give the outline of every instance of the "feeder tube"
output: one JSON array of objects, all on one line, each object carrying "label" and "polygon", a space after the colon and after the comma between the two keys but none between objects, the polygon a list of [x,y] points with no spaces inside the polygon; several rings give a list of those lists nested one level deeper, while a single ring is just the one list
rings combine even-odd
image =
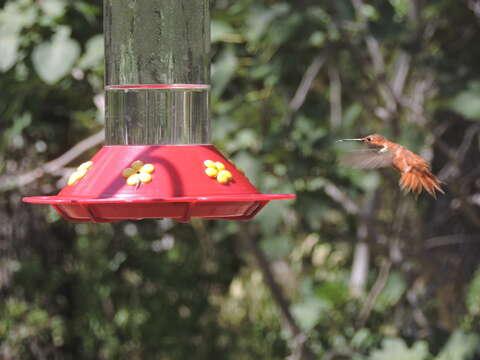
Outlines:
[{"label": "feeder tube", "polygon": [[116,145],[206,144],[210,142],[209,110],[210,24],[208,0],[104,0],[105,61],[106,65],[105,83],[106,97],[106,145]]}]

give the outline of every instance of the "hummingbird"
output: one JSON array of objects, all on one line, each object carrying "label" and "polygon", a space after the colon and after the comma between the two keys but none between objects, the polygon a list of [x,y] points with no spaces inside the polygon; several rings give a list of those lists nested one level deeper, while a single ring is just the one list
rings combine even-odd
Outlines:
[{"label": "hummingbird", "polygon": [[354,139],[344,139],[338,140],[338,142],[349,141],[358,141],[368,145],[368,149],[358,150],[348,154],[339,161],[341,165],[354,168],[383,168],[390,167],[400,172],[401,176],[399,182],[399,186],[405,193],[414,192],[419,194],[424,190],[436,199],[436,192],[444,193],[443,189],[440,187],[441,181],[431,172],[429,163],[420,156],[414,153],[403,146],[388,140],[384,137],[378,134],[374,134],[362,138]]}]

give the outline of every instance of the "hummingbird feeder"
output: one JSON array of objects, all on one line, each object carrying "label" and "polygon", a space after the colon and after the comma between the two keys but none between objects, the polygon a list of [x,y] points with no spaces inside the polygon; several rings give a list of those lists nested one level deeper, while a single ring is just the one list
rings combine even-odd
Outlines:
[{"label": "hummingbird feeder", "polygon": [[156,218],[171,218],[177,221],[188,221],[193,217],[209,219],[247,220],[252,218],[271,200],[296,198],[291,194],[261,194],[249,181],[242,171],[220,153],[210,142],[209,108],[210,28],[208,0],[135,0],[104,0],[106,121],[106,144],[88,161],[80,165],[69,178],[68,183],[56,196],[27,197],[22,200],[31,203],[50,204],[67,220],[73,222],[109,222],[133,219]]}]

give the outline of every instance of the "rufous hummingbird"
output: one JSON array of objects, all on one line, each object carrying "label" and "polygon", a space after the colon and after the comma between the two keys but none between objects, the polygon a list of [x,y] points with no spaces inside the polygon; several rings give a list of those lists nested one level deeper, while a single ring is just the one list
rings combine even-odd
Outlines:
[{"label": "rufous hummingbird", "polygon": [[399,186],[406,193],[411,191],[419,194],[423,190],[427,191],[430,195],[436,198],[436,191],[445,194],[440,186],[441,182],[430,170],[430,164],[420,156],[412,152],[401,145],[388,140],[382,136],[377,134],[373,134],[363,138],[338,140],[339,142],[346,141],[358,141],[367,144],[369,148],[352,152],[342,158],[340,162],[341,165],[354,168],[376,168],[391,167],[401,173],[401,177],[399,181]]}]

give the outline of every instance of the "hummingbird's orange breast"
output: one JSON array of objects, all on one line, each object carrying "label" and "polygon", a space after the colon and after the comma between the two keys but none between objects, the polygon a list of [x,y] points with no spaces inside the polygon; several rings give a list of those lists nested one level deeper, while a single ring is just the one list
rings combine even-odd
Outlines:
[{"label": "hummingbird's orange breast", "polygon": [[402,174],[399,183],[401,188],[407,192],[412,191],[418,193],[420,193],[424,188],[431,196],[436,197],[435,192],[445,193],[440,186],[440,182],[431,172],[429,163],[421,157],[400,145],[393,143],[393,147],[390,151],[392,155],[392,166]]},{"label": "hummingbird's orange breast", "polygon": [[392,157],[392,166],[401,173],[410,171],[414,169],[419,170],[424,170],[429,168],[429,165],[423,158],[402,146],[394,143],[392,143],[390,150]]}]

